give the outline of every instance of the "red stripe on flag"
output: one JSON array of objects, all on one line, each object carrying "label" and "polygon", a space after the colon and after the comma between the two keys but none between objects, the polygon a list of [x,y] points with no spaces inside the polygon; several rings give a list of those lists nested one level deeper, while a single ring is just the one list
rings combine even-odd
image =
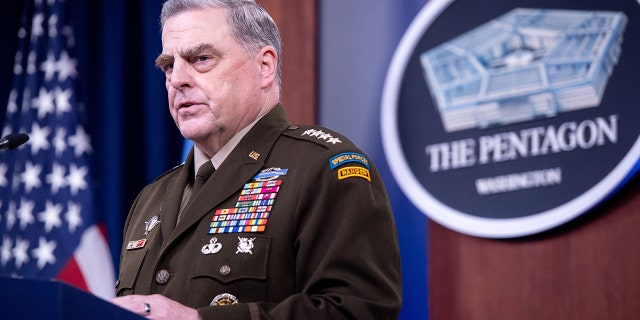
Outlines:
[{"label": "red stripe on flag", "polygon": [[76,261],[72,256],[68,261],[56,278],[56,279],[69,284],[75,287],[88,291],[88,286]]},{"label": "red stripe on flag", "polygon": [[99,228],[100,232],[106,241],[108,241],[108,231],[106,225],[106,223],[101,222],[97,224],[98,228]]}]

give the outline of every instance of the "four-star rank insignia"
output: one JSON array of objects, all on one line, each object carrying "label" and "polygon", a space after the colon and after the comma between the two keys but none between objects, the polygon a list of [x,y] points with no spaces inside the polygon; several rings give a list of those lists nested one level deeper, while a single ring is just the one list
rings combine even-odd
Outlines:
[{"label": "four-star rank insignia", "polygon": [[327,143],[330,143],[334,145],[338,143],[342,143],[342,142],[339,138],[335,137],[332,136],[332,135],[321,130],[311,129],[310,129],[301,134],[303,135],[301,136],[307,136],[314,137],[319,140],[323,140]]}]

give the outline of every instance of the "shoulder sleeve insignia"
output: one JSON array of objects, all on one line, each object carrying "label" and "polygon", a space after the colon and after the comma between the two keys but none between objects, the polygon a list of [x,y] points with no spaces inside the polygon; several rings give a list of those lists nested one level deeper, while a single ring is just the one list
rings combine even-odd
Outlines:
[{"label": "shoulder sleeve insignia", "polygon": [[346,153],[341,153],[329,159],[330,168],[333,170],[338,167],[346,163],[356,162],[361,164],[365,166],[366,168],[370,168],[368,159],[362,154],[355,152],[344,152]]},{"label": "shoulder sleeve insignia", "polygon": [[341,180],[353,177],[357,177],[366,179],[367,181],[371,182],[370,171],[366,168],[358,166],[350,166],[348,167],[340,168],[338,171],[338,179]]},{"label": "shoulder sleeve insignia", "polygon": [[[369,161],[366,156],[360,153],[356,152],[344,152],[334,156],[329,159],[329,165],[331,170],[338,168],[337,175],[339,180],[353,177],[357,177],[365,179],[371,183],[370,168]],[[365,167],[359,166],[352,166],[340,167],[348,163],[355,163],[363,165]]]}]

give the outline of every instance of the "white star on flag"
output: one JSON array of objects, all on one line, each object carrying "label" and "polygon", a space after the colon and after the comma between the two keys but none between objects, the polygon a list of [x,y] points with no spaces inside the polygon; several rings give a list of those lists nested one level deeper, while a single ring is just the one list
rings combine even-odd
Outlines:
[{"label": "white star on flag", "polygon": [[33,123],[31,129],[29,144],[31,147],[31,152],[33,155],[37,154],[41,150],[45,150],[49,149],[50,144],[48,138],[51,130],[47,127],[42,127],[36,123]]},{"label": "white star on flag", "polygon": [[50,81],[53,77],[56,71],[56,68],[55,57],[53,56],[53,52],[49,51],[47,55],[47,59],[41,64],[41,71],[43,71],[45,76],[45,81]]},{"label": "white star on flag", "polygon": [[62,205],[54,203],[50,201],[46,201],[46,209],[38,215],[39,219],[44,225],[44,229],[47,234],[51,232],[54,227],[59,227],[63,224],[60,216],[62,212]]},{"label": "white star on flag", "polygon": [[54,256],[53,252],[57,245],[55,241],[48,241],[43,237],[39,237],[39,246],[35,249],[33,249],[33,255],[37,261],[37,265],[39,269],[43,269],[46,264],[54,264],[56,260],[55,256]]},{"label": "white star on flag", "polygon": [[13,241],[11,237],[4,235],[2,244],[0,247],[0,266],[5,266],[12,258],[12,253]]},{"label": "white star on flag", "polygon": [[24,184],[25,191],[28,193],[32,191],[33,189],[41,186],[41,182],[39,177],[42,170],[41,165],[35,165],[29,161],[26,164],[25,170],[22,174],[22,181]]},{"label": "white star on flag", "polygon": [[46,176],[46,181],[51,187],[51,193],[55,195],[60,189],[66,185],[65,175],[66,167],[61,165],[57,163],[53,163],[52,172]]},{"label": "white star on flag", "polygon": [[72,95],[72,91],[68,88],[62,91],[60,87],[56,87],[54,95],[55,97],[56,112],[58,116],[60,116],[67,112],[71,111],[71,105],[70,100]]},{"label": "white star on flag", "polygon": [[27,252],[29,245],[29,240],[24,239],[17,237],[15,246],[12,250],[12,255],[15,262],[16,268],[21,268],[25,263],[29,261],[29,256]]},{"label": "white star on flag", "polygon": [[20,222],[19,224],[21,230],[26,230],[27,226],[34,223],[35,219],[33,215],[33,210],[35,206],[33,202],[25,200],[26,199],[21,199],[21,203],[17,213],[17,217]]}]

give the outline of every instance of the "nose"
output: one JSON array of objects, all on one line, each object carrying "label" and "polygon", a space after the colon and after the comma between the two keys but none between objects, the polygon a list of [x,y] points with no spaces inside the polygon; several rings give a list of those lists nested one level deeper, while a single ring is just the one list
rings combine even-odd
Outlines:
[{"label": "nose", "polygon": [[191,72],[193,71],[189,64],[185,61],[181,59],[177,59],[174,63],[169,80],[170,84],[174,89],[179,90],[186,88],[192,87],[193,83],[193,78]]}]

